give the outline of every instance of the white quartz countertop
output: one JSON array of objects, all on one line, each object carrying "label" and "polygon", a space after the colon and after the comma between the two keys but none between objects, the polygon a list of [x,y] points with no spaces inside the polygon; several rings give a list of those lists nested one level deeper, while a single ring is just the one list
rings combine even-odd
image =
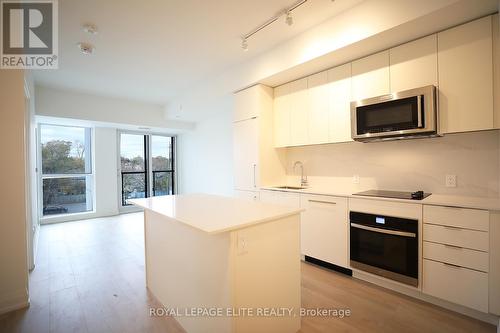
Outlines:
[{"label": "white quartz countertop", "polygon": [[286,206],[256,202],[249,200],[205,194],[187,194],[185,195],[179,195],[163,196],[141,199],[133,199],[127,200],[137,206],[153,211],[166,217],[188,225],[208,233],[213,234],[235,230],[250,226],[255,224],[267,222],[300,213],[302,209],[291,208]]},{"label": "white quartz countertop", "polygon": [[500,198],[492,197],[477,197],[452,195],[436,194],[432,194],[428,197],[422,200],[411,200],[390,198],[378,197],[356,196],[351,192],[339,189],[339,190],[314,187],[311,187],[303,189],[284,189],[273,187],[262,187],[261,190],[268,190],[320,195],[357,198],[371,200],[381,200],[429,205],[435,205],[457,207],[464,208],[479,209],[495,211],[500,211]]}]

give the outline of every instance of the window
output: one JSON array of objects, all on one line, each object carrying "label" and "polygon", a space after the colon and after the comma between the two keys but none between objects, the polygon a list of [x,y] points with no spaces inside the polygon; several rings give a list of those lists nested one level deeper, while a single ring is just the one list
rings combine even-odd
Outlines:
[{"label": "window", "polygon": [[93,211],[93,201],[92,191],[93,177],[91,147],[91,128],[40,124],[41,185],[43,208],[43,216],[59,214],[66,214]]},{"label": "window", "polygon": [[152,135],[148,135],[133,133],[120,133],[120,157],[121,179],[121,200],[122,206],[128,206],[127,199],[142,198],[153,196],[169,195],[174,194],[174,150],[175,138],[170,136]]}]

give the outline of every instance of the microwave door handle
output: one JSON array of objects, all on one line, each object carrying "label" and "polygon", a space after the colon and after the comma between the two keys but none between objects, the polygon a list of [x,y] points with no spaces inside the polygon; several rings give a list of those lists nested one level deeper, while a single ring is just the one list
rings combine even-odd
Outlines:
[{"label": "microwave door handle", "polygon": [[384,229],[367,226],[355,223],[351,223],[350,226],[356,228],[385,234],[409,237],[415,238],[416,234],[415,233],[400,231]]},{"label": "microwave door handle", "polygon": [[423,127],[422,122],[422,95],[418,95],[417,98],[417,106],[418,128],[422,128]]}]

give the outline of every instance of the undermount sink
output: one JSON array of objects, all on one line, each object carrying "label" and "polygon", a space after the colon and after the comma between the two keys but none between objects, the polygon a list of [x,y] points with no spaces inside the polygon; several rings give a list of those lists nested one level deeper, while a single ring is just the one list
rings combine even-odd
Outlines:
[{"label": "undermount sink", "polygon": [[278,186],[273,188],[282,189],[299,190],[305,189],[308,187],[304,187],[290,186]]}]

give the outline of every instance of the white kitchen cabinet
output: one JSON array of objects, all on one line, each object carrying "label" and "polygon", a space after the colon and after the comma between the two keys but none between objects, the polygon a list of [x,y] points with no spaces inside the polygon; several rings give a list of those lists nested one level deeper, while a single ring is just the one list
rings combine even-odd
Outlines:
[{"label": "white kitchen cabinet", "polygon": [[[286,174],[285,170],[283,152],[274,148],[273,139],[273,89],[263,85],[256,85],[235,94],[235,115],[235,119],[239,117],[246,118],[249,114],[253,117],[233,122],[233,148],[234,186],[235,190],[252,191],[258,190],[260,186],[280,184],[284,183]],[[241,110],[238,108],[250,110]]]},{"label": "white kitchen cabinet", "polygon": [[489,223],[489,211],[435,206],[423,206],[423,213],[424,220],[423,229],[423,293],[484,312],[489,312],[488,296],[489,292],[489,272],[492,268],[489,261],[490,239],[488,221]]},{"label": "white kitchen cabinet", "polygon": [[331,92],[328,77],[328,72],[324,71],[308,77],[308,107],[309,113],[308,144],[320,144],[329,142],[329,128],[330,96]]},{"label": "white kitchen cabinet", "polygon": [[329,142],[335,143],[352,141],[351,136],[350,101],[351,103],[351,63],[350,63],[336,67],[328,71],[329,93],[329,117],[328,121],[329,125]]},{"label": "white kitchen cabinet", "polygon": [[434,34],[429,36],[404,44],[394,48],[390,49],[390,88],[391,92],[396,92],[431,85],[438,86],[437,35]]},{"label": "white kitchen cabinet", "polygon": [[423,289],[424,293],[455,303],[484,312],[488,312],[488,274],[486,273],[457,266],[450,264],[424,259],[423,262]]},{"label": "white kitchen cabinet", "polygon": [[234,192],[234,196],[238,198],[254,201],[259,201],[260,192],[258,191],[251,191],[239,190],[235,190]]},{"label": "white kitchen cabinet", "polygon": [[290,207],[299,208],[300,206],[300,197],[299,193],[295,193],[273,190],[260,190],[260,201],[266,203],[285,205]]},{"label": "white kitchen cabinet", "polygon": [[238,190],[246,190],[257,189],[260,185],[258,177],[258,163],[259,159],[258,152],[259,145],[258,138],[259,134],[258,123],[258,118],[252,118],[233,123],[233,134],[234,174],[234,187]]},{"label": "white kitchen cabinet", "polygon": [[245,120],[258,116],[261,105],[260,91],[257,89],[246,89],[241,91],[237,93],[237,98],[235,98],[234,113],[234,122]]},{"label": "white kitchen cabinet", "polygon": [[280,86],[276,87],[274,90],[274,102],[273,106],[274,122],[274,147],[287,147],[290,143],[290,83]]},{"label": "white kitchen cabinet", "polygon": [[386,50],[352,62],[352,94],[353,100],[359,100],[378,96],[390,93],[389,53],[388,49]]},{"label": "white kitchen cabinet", "polygon": [[302,78],[304,79],[297,80],[290,83],[290,144],[295,146],[308,144],[309,116],[309,103],[307,88],[307,78]]},{"label": "white kitchen cabinet", "polygon": [[493,128],[494,123],[493,108],[493,70],[492,47],[492,17],[488,16],[448,30],[438,33],[438,59],[440,127],[442,133],[462,132],[489,129]]},{"label": "white kitchen cabinet", "polygon": [[343,267],[348,267],[348,216],[347,199],[338,197],[311,195],[301,195],[301,208],[305,209],[301,216],[301,248],[302,254]]}]

